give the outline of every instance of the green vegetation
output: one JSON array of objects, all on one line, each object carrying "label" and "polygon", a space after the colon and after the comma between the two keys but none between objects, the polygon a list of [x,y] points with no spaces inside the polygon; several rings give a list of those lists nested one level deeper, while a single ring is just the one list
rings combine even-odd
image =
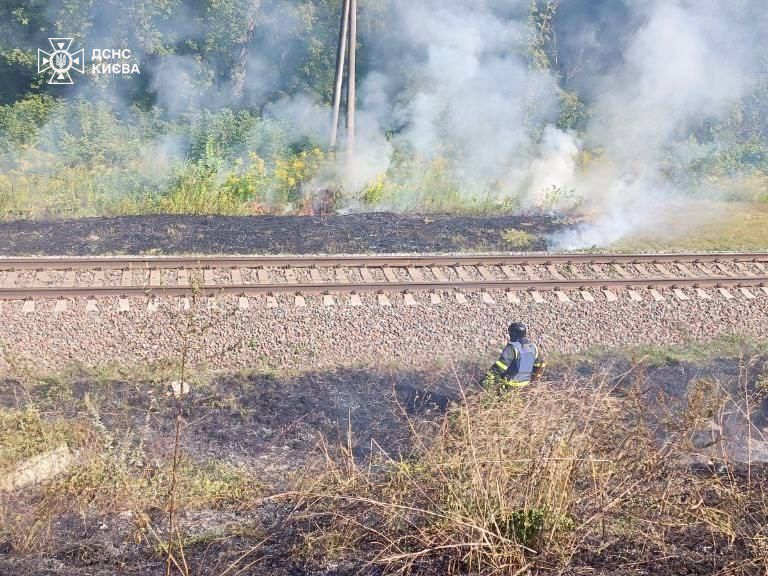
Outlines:
[{"label": "green vegetation", "polygon": [[511,249],[524,249],[529,247],[536,239],[534,235],[523,230],[513,229],[507,229],[501,233],[501,237]]},{"label": "green vegetation", "polygon": [[[530,145],[520,146],[521,166],[509,166],[510,154],[490,154],[485,179],[472,172],[466,160],[470,147],[502,144],[484,141],[457,142],[441,110],[433,110],[435,135],[430,155],[414,149],[413,142],[397,138],[405,128],[400,118],[404,104],[432,80],[415,69],[393,77],[373,115],[397,112],[384,126],[371,127],[369,117],[359,128],[361,142],[376,136],[389,158],[377,160],[363,182],[348,185],[336,152],[327,149],[326,111],[331,99],[340,6],[339,0],[273,0],[252,3],[241,0],[151,0],[123,6],[113,2],[97,5],[65,0],[52,4],[20,0],[9,3],[0,27],[0,218],[171,213],[261,214],[267,212],[314,212],[314,198],[329,191],[335,205],[389,209],[494,214],[527,208],[527,179],[517,176],[536,155],[545,126],[554,126],[582,142],[601,95],[589,92],[590,78],[616,66],[622,49],[614,36],[586,43],[585,22],[603,22],[595,33],[631,37],[635,19],[609,2],[533,0],[523,7],[493,12],[493,16],[526,28],[516,57],[531,74],[548,75],[554,102],[544,104],[526,92],[508,96],[524,100],[517,137]],[[666,178],[697,196],[701,190],[725,190],[727,199],[761,203],[768,199],[768,60],[762,52],[748,91],[723,114],[690,117],[661,152],[658,166]],[[130,48],[142,74],[117,79],[76,74],[76,88],[49,85],[37,70],[36,53],[54,36],[70,36],[88,52],[98,45]],[[367,90],[383,74],[382,45],[417,53],[422,48],[401,43],[398,5],[391,0],[360,1],[359,77]],[[579,206],[579,190],[552,186],[538,192],[537,206],[546,209]],[[578,170],[585,173],[599,165],[605,150],[585,146],[578,160]],[[741,23],[762,14],[759,2],[745,0],[728,14]],[[735,238],[728,245],[748,244]]]},{"label": "green vegetation", "polygon": [[[173,124],[160,120],[154,112],[133,111],[130,120],[122,119],[103,103],[92,104],[82,98],[71,102],[56,102],[49,113],[54,119],[46,127],[47,134],[38,138],[57,142],[56,149],[28,148],[19,141],[24,153],[0,177],[0,208],[7,216],[129,214],[156,212],[243,214],[258,212],[261,205],[286,206],[300,199],[300,187],[317,173],[324,154],[309,141],[304,148],[292,149],[286,129],[274,123],[262,121],[248,111],[235,113],[228,109],[212,112],[204,110],[189,113]],[[34,116],[12,110],[4,122],[10,135],[19,132],[19,138],[34,138],[39,128],[25,125]],[[184,141],[186,153],[163,157],[162,142],[172,146]],[[22,101],[18,106],[25,110],[28,102]]]}]

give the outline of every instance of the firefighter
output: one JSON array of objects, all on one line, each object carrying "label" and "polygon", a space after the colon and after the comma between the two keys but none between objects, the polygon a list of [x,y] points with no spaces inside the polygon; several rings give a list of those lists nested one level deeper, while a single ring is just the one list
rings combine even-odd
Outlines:
[{"label": "firefighter", "polygon": [[527,338],[527,326],[520,322],[515,322],[509,325],[509,342],[503,350],[499,359],[486,373],[483,383],[486,388],[501,391],[525,387],[531,382],[540,378],[545,367],[545,363],[539,353],[538,346]]}]

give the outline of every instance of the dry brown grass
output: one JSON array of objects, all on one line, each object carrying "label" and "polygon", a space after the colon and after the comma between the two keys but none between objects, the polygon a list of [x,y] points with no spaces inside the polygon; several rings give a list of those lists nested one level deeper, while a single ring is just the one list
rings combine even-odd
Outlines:
[{"label": "dry brown grass", "polygon": [[601,568],[614,572],[676,573],[686,565],[695,573],[764,573],[768,568],[768,500],[765,483],[755,475],[747,479],[728,467],[719,474],[703,474],[688,467],[690,438],[701,418],[695,414],[679,414],[662,443],[656,425],[645,417],[639,393],[608,391],[606,381],[564,380],[498,398],[489,395],[470,398],[452,408],[437,435],[413,430],[420,445],[414,458],[396,461],[384,455],[375,463],[360,466],[351,459],[328,458],[325,471],[305,476],[300,487],[304,495],[297,507],[296,522],[304,537],[299,551],[322,564],[354,558],[384,567],[387,574],[466,574],[579,573]]},{"label": "dry brown grass", "polygon": [[264,489],[249,469],[216,461],[200,462],[184,457],[174,460],[173,455],[149,457],[144,451],[139,433],[132,433],[116,438],[92,425],[88,443],[77,446],[75,461],[66,471],[41,485],[28,487],[24,490],[0,495],[0,539],[7,541],[18,554],[44,554],[55,549],[57,543],[53,541],[56,523],[65,518],[107,517],[121,515],[129,519],[125,537],[165,551],[165,541],[160,539],[169,532],[157,512],[168,510],[169,487],[175,481],[178,486],[174,505],[178,514],[202,510],[241,510],[251,505],[262,495]]},{"label": "dry brown grass", "polygon": [[[195,297],[190,314],[180,314],[179,329],[185,338],[179,366],[161,366],[154,372],[132,375],[138,379],[146,376],[150,381],[141,398],[142,407],[112,399],[109,391],[95,388],[85,393],[82,400],[75,400],[70,379],[51,377],[42,382],[29,370],[17,370],[20,401],[25,403],[14,409],[0,408],[0,477],[30,456],[45,453],[63,444],[75,455],[66,471],[44,481],[6,492],[0,491],[0,541],[19,554],[55,554],[62,544],[56,541],[57,525],[72,518],[89,519],[125,518],[126,528],[122,536],[141,545],[166,559],[166,573],[190,574],[184,554],[185,534],[180,521],[186,514],[198,511],[241,511],[255,505],[263,494],[264,487],[250,468],[214,458],[192,458],[184,448],[189,425],[183,418],[187,393],[191,379],[186,366],[187,351],[211,325],[198,316],[199,304]],[[115,415],[141,412],[141,421],[114,427]],[[173,431],[160,434],[153,428],[161,421],[169,418],[173,421]],[[42,383],[46,393],[39,394]],[[66,546],[73,546],[73,536]],[[40,406],[47,408],[42,416]]]},{"label": "dry brown grass", "polygon": [[[759,465],[727,466],[727,454],[714,455],[712,466],[696,471],[691,467],[692,439],[708,422],[721,423],[730,414],[757,406],[767,389],[764,361],[734,360],[739,372],[726,382],[721,372],[704,370],[673,398],[655,398],[664,387],[645,371],[653,357],[645,356],[625,372],[614,366],[587,378],[568,372],[561,378],[501,397],[474,392],[453,405],[445,416],[408,420],[414,448],[409,458],[394,458],[379,450],[370,461],[353,457],[352,442],[340,447],[325,445],[325,466],[309,468],[286,492],[260,484],[260,469],[197,459],[180,448],[195,428],[175,428],[180,408],[164,381],[142,391],[140,413],[128,427],[113,428],[116,406],[88,395],[69,413],[77,427],[62,427],[62,416],[25,408],[5,421],[17,423],[0,439],[24,441],[4,453],[15,459],[66,442],[77,455],[76,463],[60,476],[26,490],[0,495],[0,541],[21,557],[90,554],[105,566],[116,566],[127,557],[110,549],[81,550],[66,526],[98,525],[102,520],[119,525],[111,534],[136,544],[137,558],[149,558],[160,574],[171,551],[171,573],[246,574],[264,558],[320,573],[336,564],[352,573],[423,574],[765,574],[768,569],[768,496],[765,472]],[[215,519],[202,530],[191,529],[197,511]],[[72,564],[87,573],[90,565],[78,555]],[[748,441],[766,441],[757,425]],[[64,397],[65,382],[58,382],[56,399]],[[165,417],[163,438],[154,428]],[[168,522],[173,489],[174,522]],[[173,441],[177,429],[182,441]]]}]

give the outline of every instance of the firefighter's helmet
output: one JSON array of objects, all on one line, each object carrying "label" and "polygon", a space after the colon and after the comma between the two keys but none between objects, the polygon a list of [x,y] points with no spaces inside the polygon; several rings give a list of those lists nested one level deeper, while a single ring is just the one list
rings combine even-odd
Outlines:
[{"label": "firefighter's helmet", "polygon": [[509,331],[510,341],[518,341],[527,336],[527,327],[525,323],[519,322],[515,322],[509,325]]}]

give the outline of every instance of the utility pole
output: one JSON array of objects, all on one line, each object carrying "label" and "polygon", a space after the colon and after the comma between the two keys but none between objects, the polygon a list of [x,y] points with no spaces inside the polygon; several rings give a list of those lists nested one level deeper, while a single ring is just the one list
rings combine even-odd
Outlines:
[{"label": "utility pole", "polygon": [[349,0],[350,4],[349,23],[349,60],[348,83],[347,108],[347,131],[346,138],[348,167],[351,167],[354,154],[355,124],[355,98],[356,76],[356,54],[357,32],[357,0]]},{"label": "utility pole", "polygon": [[336,148],[343,81],[343,74],[345,63],[345,57],[347,49],[347,43],[349,19],[350,7],[350,0],[343,0],[343,4],[340,25],[340,30],[337,55],[333,99],[333,113],[330,140],[330,147],[332,150]]}]

